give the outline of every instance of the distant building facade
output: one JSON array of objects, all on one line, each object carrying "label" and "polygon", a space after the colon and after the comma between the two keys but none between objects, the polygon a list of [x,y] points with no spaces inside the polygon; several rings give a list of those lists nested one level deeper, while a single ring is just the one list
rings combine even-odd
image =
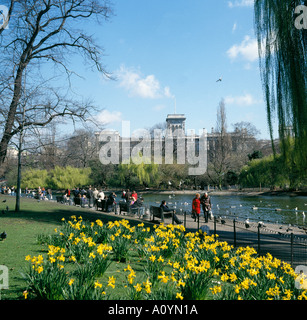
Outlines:
[{"label": "distant building facade", "polygon": [[[96,144],[98,153],[102,153],[102,146],[104,146],[112,140],[118,147],[118,154],[115,155],[120,164],[124,159],[129,159],[129,155],[132,155],[132,151],[137,145],[143,154],[153,156],[156,148],[161,149],[163,160],[165,157],[166,151],[166,139],[172,137],[174,142],[173,145],[173,150],[174,158],[177,159],[176,155],[180,154],[182,159],[183,149],[186,157],[187,155],[187,151],[188,141],[194,140],[195,146],[195,155],[199,154],[199,144],[202,136],[199,136],[199,132],[195,132],[194,136],[191,136],[191,132],[186,130],[186,116],[183,114],[168,114],[166,118],[166,131],[158,130],[159,135],[147,132],[144,136],[141,135],[137,138],[121,137],[119,131],[105,130],[101,139],[101,132],[96,132]],[[233,152],[242,152],[242,150],[247,150],[249,144],[255,141],[254,137],[248,135],[246,129],[239,130],[237,127],[234,132],[228,133],[229,146]],[[206,136],[206,144],[208,159],[210,163],[211,158],[221,139],[221,135],[213,127],[209,133],[204,128],[202,134]],[[263,140],[261,144],[263,145],[268,144],[268,140]],[[107,153],[110,158],[112,150],[107,151],[103,149]],[[181,139],[179,144],[178,139]],[[142,146],[144,147],[142,151]]]},{"label": "distant building facade", "polygon": [[169,114],[166,119],[167,129],[173,132],[176,130],[183,130],[184,133],[185,131],[185,122],[186,118],[184,114]]}]

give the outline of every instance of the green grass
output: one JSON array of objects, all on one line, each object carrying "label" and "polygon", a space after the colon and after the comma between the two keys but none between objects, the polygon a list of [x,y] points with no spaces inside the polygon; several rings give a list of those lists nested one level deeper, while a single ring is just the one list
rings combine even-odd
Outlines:
[{"label": "green grass", "polygon": [[[82,216],[84,220],[94,221],[99,218],[104,222],[117,220],[121,218],[112,214],[104,214],[95,210],[66,205],[45,201],[38,202],[37,200],[24,198],[21,199],[21,212],[17,213],[14,212],[15,202],[15,197],[0,195],[0,234],[4,231],[7,233],[7,239],[0,241],[0,265],[4,265],[8,267],[9,271],[9,290],[1,290],[1,300],[14,299],[23,299],[22,293],[26,285],[20,274],[29,266],[24,257],[29,254],[32,256],[40,254],[45,248],[37,243],[37,236],[40,234],[54,234],[54,229],[62,225],[61,219],[64,218],[68,219],[71,215]],[[112,273],[121,271],[123,267],[114,262],[111,268],[106,271]],[[138,221],[130,221],[131,226],[140,222]],[[10,208],[6,213],[6,206]],[[5,214],[2,214],[2,210],[5,210]],[[5,203],[1,202],[6,199]]]}]

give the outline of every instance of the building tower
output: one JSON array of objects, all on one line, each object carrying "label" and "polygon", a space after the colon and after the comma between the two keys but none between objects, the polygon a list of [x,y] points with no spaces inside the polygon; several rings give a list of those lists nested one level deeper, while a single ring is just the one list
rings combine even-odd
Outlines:
[{"label": "building tower", "polygon": [[176,129],[182,129],[184,133],[185,131],[185,122],[186,118],[184,114],[169,114],[166,119],[167,127],[168,130],[171,130],[172,134]]}]

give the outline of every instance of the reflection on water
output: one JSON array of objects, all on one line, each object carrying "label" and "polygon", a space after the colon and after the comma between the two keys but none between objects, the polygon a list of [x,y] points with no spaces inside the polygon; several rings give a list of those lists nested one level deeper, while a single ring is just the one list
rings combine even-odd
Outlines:
[{"label": "reflection on water", "polygon": [[[211,198],[213,215],[225,216],[233,218],[246,219],[246,218],[258,220],[298,225],[306,225],[307,207],[307,197],[268,196],[246,196],[234,195],[236,196],[223,195],[217,196],[212,194]],[[166,200],[169,207],[176,207],[177,211],[191,211],[191,205],[194,195],[175,195],[170,192],[169,194],[144,194],[143,197],[147,206],[152,205],[159,206],[162,200]]]}]

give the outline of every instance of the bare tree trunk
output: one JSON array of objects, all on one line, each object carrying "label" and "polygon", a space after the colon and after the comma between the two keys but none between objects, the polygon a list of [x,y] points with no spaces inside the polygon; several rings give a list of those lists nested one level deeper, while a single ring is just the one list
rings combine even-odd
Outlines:
[{"label": "bare tree trunk", "polygon": [[[93,19],[107,19],[112,11],[108,0],[57,0],[39,1],[35,0],[23,1],[10,0],[9,17],[16,25],[8,32],[2,28],[0,32],[0,54],[2,61],[6,61],[7,65],[0,64],[0,94],[5,97],[7,103],[1,106],[0,120],[3,124],[3,130],[0,145],[0,166],[4,161],[7,153],[7,149],[12,137],[21,132],[19,103],[22,93],[22,79],[26,66],[29,74],[44,62],[49,62],[61,67],[69,77],[72,73],[67,64],[65,57],[74,53],[81,54],[85,56],[87,62],[91,62],[99,72],[108,75],[100,61],[102,52],[98,45],[94,43],[92,37],[72,28],[75,22]],[[36,106],[31,105],[27,110],[23,127],[43,127],[49,123],[57,117],[64,117],[77,118],[83,120],[90,116],[90,110],[94,110],[89,104],[72,102],[68,103],[57,91],[50,88],[49,92],[41,93],[41,99]],[[42,75],[42,79],[36,79],[32,86],[37,86],[37,82],[45,83],[46,79]],[[4,80],[8,77],[15,81],[11,84]],[[49,94],[54,94],[52,98],[48,101]]]},{"label": "bare tree trunk", "polygon": [[19,145],[18,156],[18,165],[17,182],[16,198],[15,207],[15,212],[19,212],[20,210],[20,206],[21,188],[21,169],[22,163],[21,163],[22,145],[22,133],[21,133]]},{"label": "bare tree trunk", "polygon": [[231,152],[231,139],[227,131],[227,118],[224,99],[222,99],[217,109],[217,116],[216,131],[215,129],[216,136],[213,150],[210,150],[212,160],[208,167],[207,174],[212,183],[222,189],[223,182],[229,168],[229,163]]},{"label": "bare tree trunk", "polygon": [[10,106],[4,131],[0,144],[0,163],[1,165],[4,161],[7,153],[8,142],[9,143],[12,137],[12,131],[15,119],[18,104],[20,99],[22,86],[22,73],[24,69],[25,68],[20,66],[17,72],[16,78],[15,79],[14,92],[12,101]]}]

